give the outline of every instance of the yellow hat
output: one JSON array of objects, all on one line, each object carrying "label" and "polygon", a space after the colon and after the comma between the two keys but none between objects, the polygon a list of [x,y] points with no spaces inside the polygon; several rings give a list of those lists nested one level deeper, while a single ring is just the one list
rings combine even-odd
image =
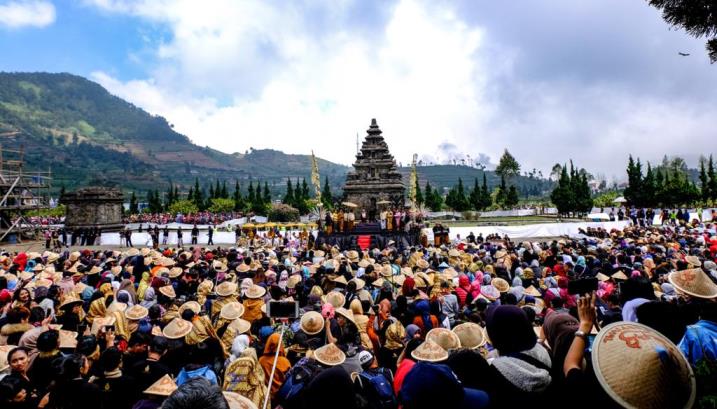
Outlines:
[{"label": "yellow hat", "polygon": [[146,394],[161,396],[168,396],[172,394],[177,388],[176,384],[169,375],[165,375],[158,380],[143,392]]}]

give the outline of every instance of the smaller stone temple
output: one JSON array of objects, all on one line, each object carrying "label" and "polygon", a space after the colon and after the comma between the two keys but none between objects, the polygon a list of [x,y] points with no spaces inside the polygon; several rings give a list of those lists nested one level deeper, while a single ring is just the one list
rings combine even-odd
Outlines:
[{"label": "smaller stone temple", "polygon": [[122,222],[123,206],[123,194],[119,189],[110,187],[85,187],[72,192],[67,193],[61,197],[61,201],[66,207],[65,228],[72,229],[98,227],[105,231],[120,231],[125,226]]},{"label": "smaller stone temple", "polygon": [[398,171],[394,157],[390,153],[387,144],[377,123],[376,119],[372,119],[367,135],[353,165],[354,170],[349,172],[343,189],[345,201],[354,203],[359,206],[355,209],[359,213],[363,208],[367,211],[369,219],[374,219],[380,208],[380,202],[389,202],[388,206],[403,206],[405,189],[401,175]]}]

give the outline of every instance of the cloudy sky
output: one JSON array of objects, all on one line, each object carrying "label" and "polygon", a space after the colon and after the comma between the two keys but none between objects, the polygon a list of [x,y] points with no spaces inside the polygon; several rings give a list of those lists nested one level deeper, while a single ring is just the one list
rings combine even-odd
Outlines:
[{"label": "cloudy sky", "polygon": [[152,113],[162,115],[196,143],[228,152],[257,148],[273,148],[292,153],[315,153],[324,158],[349,165],[353,160],[357,132],[363,137],[372,117],[377,119],[397,160],[406,164],[414,153],[427,160],[442,161],[455,157],[489,157],[494,163],[506,147],[526,169],[539,168],[546,174],[554,163],[571,160],[593,172],[622,178],[628,153],[656,162],[665,154],[684,156],[692,166],[700,155],[717,149],[717,65],[710,66],[703,43],[665,25],[659,13],[643,0],[589,0],[437,1],[299,0],[275,2],[259,0],[0,0],[0,70],[68,72],[85,76]]}]

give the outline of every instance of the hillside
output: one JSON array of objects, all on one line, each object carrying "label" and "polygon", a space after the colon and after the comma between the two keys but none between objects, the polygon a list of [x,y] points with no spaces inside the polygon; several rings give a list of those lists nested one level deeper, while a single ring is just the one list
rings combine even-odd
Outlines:
[{"label": "hillside", "polygon": [[[109,93],[101,86],[84,78],[68,74],[26,73],[0,73],[0,141],[6,148],[24,145],[26,169],[52,170],[56,189],[63,185],[68,189],[91,183],[116,184],[126,189],[166,188],[170,180],[184,186],[191,185],[196,177],[202,180],[218,179],[232,182],[236,179],[243,183],[253,180],[267,181],[272,185],[279,185],[288,177],[310,177],[310,157],[306,155],[289,155],[273,150],[256,150],[243,154],[230,155],[208,148],[195,145],[185,136],[175,132],[165,118],[151,115],[139,108]],[[319,159],[322,176],[329,176],[332,185],[338,186],[342,183],[347,167]]]},{"label": "hillside", "polygon": [[[193,144],[187,137],[174,131],[165,118],[153,115],[109,93],[100,85],[81,77],[68,74],[26,73],[0,73],[0,143],[6,148],[25,147],[26,170],[52,170],[55,193],[63,186],[68,190],[88,184],[118,185],[126,191],[137,190],[140,196],[148,189],[166,190],[170,180],[186,191],[196,178],[205,183],[216,180],[226,181],[230,187],[238,179],[245,189],[249,181],[267,181],[275,197],[283,196],[287,177],[309,179],[311,166],[309,155],[295,155],[269,149],[230,154]],[[451,187],[461,178],[466,186],[471,188],[475,177],[482,183],[483,171],[465,166],[438,165],[418,167],[421,188],[428,179],[434,188]],[[319,159],[321,178],[328,176],[333,192],[340,192],[348,167]],[[515,182],[523,195],[538,195],[551,187],[550,182],[521,176]],[[498,185],[501,180],[489,170],[486,174],[491,187]],[[399,168],[408,184],[410,168]]]}]

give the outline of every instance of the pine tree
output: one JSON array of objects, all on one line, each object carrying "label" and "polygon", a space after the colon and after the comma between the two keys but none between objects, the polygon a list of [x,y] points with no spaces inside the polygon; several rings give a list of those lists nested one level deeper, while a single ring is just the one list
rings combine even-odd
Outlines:
[{"label": "pine tree", "polygon": [[654,194],[655,206],[662,206],[663,204],[662,197],[663,199],[664,182],[664,178],[662,173],[658,167],[655,178],[655,185]]},{"label": "pine tree", "polygon": [[287,179],[287,186],[286,193],[282,200],[283,205],[284,204],[291,205],[294,201],[294,191],[291,179]]},{"label": "pine tree", "polygon": [[130,198],[129,207],[129,213],[132,214],[138,214],[139,210],[137,198],[134,191],[133,191]]},{"label": "pine tree", "polygon": [[489,188],[487,182],[487,178],[485,172],[483,172],[483,182],[481,188],[481,193],[480,197],[481,199],[480,203],[481,207],[481,210],[489,208],[492,204],[492,199]]},{"label": "pine tree", "polygon": [[209,183],[209,193],[208,198],[209,200],[213,199],[217,197],[217,195],[212,183]]},{"label": "pine tree", "polygon": [[187,200],[193,202],[194,200],[194,194],[193,187],[190,186],[190,188],[187,195]]},{"label": "pine tree", "polygon": [[477,178],[474,178],[474,184],[473,188],[470,193],[469,197],[470,207],[475,211],[481,210],[481,190]]},{"label": "pine tree", "polygon": [[567,166],[562,166],[561,173],[557,185],[551,193],[551,201],[556,207],[559,214],[568,214],[571,210],[571,206],[572,198],[570,178],[567,170]]},{"label": "pine tree", "polygon": [[200,188],[199,184],[198,179],[195,178],[194,195],[194,203],[197,207],[199,210],[203,210],[205,208],[204,191]]},{"label": "pine tree", "polygon": [[459,178],[457,190],[456,194],[457,206],[459,211],[464,211],[469,208],[469,204],[463,183],[462,178]]},{"label": "pine tree", "polygon": [[428,180],[426,180],[426,182],[424,190],[424,195],[426,206],[432,210],[433,210],[432,201],[432,189]]},{"label": "pine tree", "polygon": [[268,182],[265,181],[264,186],[263,196],[262,201],[265,205],[270,205],[272,200],[271,201],[271,196],[270,191],[268,186]]},{"label": "pine tree", "polygon": [[421,207],[424,203],[424,197],[421,190],[419,182],[418,177],[416,177],[415,190],[416,194],[415,198],[417,206],[417,207]]},{"label": "pine tree", "polygon": [[235,188],[233,196],[234,204],[235,202],[234,210],[236,211],[240,211],[244,209],[245,205],[244,200],[242,196],[239,181],[238,183],[238,179],[235,183]]},{"label": "pine tree", "polygon": [[650,164],[648,161],[646,174],[644,179],[642,183],[642,206],[652,207],[656,207],[656,186],[655,177]]},{"label": "pine tree", "polygon": [[508,192],[505,199],[505,203],[506,207],[512,207],[516,206],[519,202],[519,197],[518,192],[515,186],[511,184],[508,190]]},{"label": "pine tree", "polygon": [[214,190],[214,194],[213,198],[221,198],[221,186],[218,179],[217,178],[216,183]]},{"label": "pine tree", "polygon": [[496,201],[499,205],[504,206],[505,206],[506,199],[507,197],[508,191],[506,184],[505,176],[501,176],[501,182],[496,195]]},{"label": "pine tree", "polygon": [[304,201],[308,200],[310,197],[309,188],[305,178],[304,178],[302,182],[302,192],[301,190],[302,195],[301,196]]},{"label": "pine tree", "polygon": [[254,189],[252,181],[251,180],[248,189],[247,198],[247,202],[248,200],[250,206],[253,205],[256,201],[255,192],[254,194]]},{"label": "pine tree", "polygon": [[325,209],[329,209],[330,210],[333,206],[333,198],[329,183],[328,176],[326,176],[324,185],[321,196],[322,205],[323,204]]},{"label": "pine tree", "polygon": [[634,161],[632,155],[630,155],[627,169],[628,179],[628,185],[624,192],[624,196],[631,205],[640,206],[642,205],[641,201],[642,183],[642,179],[641,164],[639,158],[638,158],[637,162]]},{"label": "pine tree", "polygon": [[717,176],[713,159],[713,155],[710,155],[708,165],[707,172],[708,182],[709,198],[713,201],[717,201]]},{"label": "pine tree", "polygon": [[62,200],[62,198],[65,194],[66,192],[64,184],[60,186],[60,188],[58,200],[58,203],[61,204]]}]

